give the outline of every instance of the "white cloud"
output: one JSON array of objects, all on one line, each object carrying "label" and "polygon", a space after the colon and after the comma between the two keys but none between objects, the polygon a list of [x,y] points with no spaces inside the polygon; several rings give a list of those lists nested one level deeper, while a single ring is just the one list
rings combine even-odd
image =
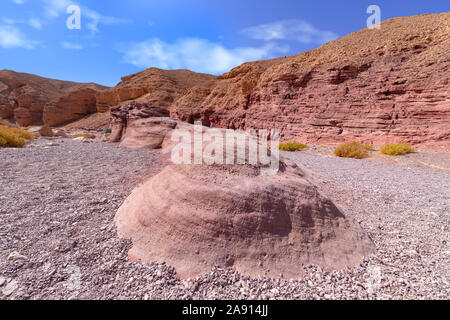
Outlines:
[{"label": "white cloud", "polygon": [[2,26],[0,24],[0,47],[7,49],[20,48],[28,49],[32,49],[39,45],[41,42],[28,39],[19,29],[15,27],[10,25]]},{"label": "white cloud", "polygon": [[266,59],[275,57],[277,53],[284,53],[288,51],[288,47],[281,47],[271,43],[261,47],[246,47],[230,49],[224,47],[222,44],[211,42],[209,40],[196,38],[185,38],[179,39],[173,43],[167,43],[157,38],[153,38],[145,41],[129,45],[126,50],[122,50],[124,53],[124,61],[139,67],[156,67],[166,69],[187,69],[199,72],[218,74],[229,71],[230,69],[247,61]]},{"label": "white cloud", "polygon": [[61,14],[66,12],[68,6],[75,4],[75,3],[70,0],[42,0],[44,3],[44,9],[46,16],[54,18],[59,16]]},{"label": "white cloud", "polygon": [[25,4],[24,3],[28,0],[12,0],[13,2],[19,5]]},{"label": "white cloud", "polygon": [[30,18],[28,21],[28,24],[32,27],[36,29],[41,30],[42,28],[42,22],[38,19],[34,18]]},{"label": "white cloud", "polygon": [[82,6],[75,1],[69,0],[42,0],[44,3],[44,11],[46,16],[50,18],[54,18],[58,17],[62,14],[66,14],[67,8],[71,5],[78,5],[81,9],[81,13],[82,27],[87,19],[86,25],[87,29],[91,31],[94,34],[99,32],[98,26],[101,25],[126,24],[132,23],[129,19],[115,18],[117,17],[104,16],[97,12],[85,6]]},{"label": "white cloud", "polygon": [[23,20],[17,20],[9,18],[3,17],[2,16],[2,21],[7,24],[11,25],[21,23],[23,23]]},{"label": "white cloud", "polygon": [[252,39],[268,41],[281,40],[290,40],[297,41],[301,43],[313,43],[322,44],[335,39],[339,36],[331,31],[320,30],[309,23],[301,20],[291,19],[293,20],[282,20],[266,24],[262,24],[244,29],[242,33]]},{"label": "white cloud", "polygon": [[61,46],[65,49],[72,50],[80,50],[84,48],[83,45],[75,43],[68,42],[64,41],[65,42],[61,42]]},{"label": "white cloud", "polygon": [[95,11],[92,10],[88,8],[82,8],[82,17],[86,17],[90,20],[87,24],[87,28],[93,33],[97,33],[99,32],[98,25],[101,24],[105,25],[124,24],[130,24],[131,22],[130,20],[126,19],[119,18],[107,16],[104,16]]},{"label": "white cloud", "polygon": [[31,18],[27,21],[20,19],[14,19],[3,17],[0,19],[4,22],[3,23],[10,25],[21,24],[26,24],[36,29],[41,30],[42,28],[42,21],[36,18]]}]

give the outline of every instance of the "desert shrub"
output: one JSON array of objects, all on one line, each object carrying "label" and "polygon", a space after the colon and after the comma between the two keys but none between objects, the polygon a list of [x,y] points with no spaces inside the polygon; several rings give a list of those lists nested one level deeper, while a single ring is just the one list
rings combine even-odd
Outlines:
[{"label": "desert shrub", "polygon": [[22,147],[26,144],[26,140],[34,138],[34,134],[26,130],[19,128],[11,128],[0,124],[0,147]]},{"label": "desert shrub", "polygon": [[307,148],[307,145],[297,142],[286,142],[288,143],[283,143],[279,145],[279,149],[283,151],[289,151],[291,152],[303,150],[303,149]]},{"label": "desert shrub", "polygon": [[8,143],[6,139],[1,136],[0,137],[0,147],[7,147],[7,143]]},{"label": "desert shrub", "polygon": [[363,146],[366,151],[373,151],[374,149],[373,150],[373,145],[369,144],[364,144]]},{"label": "desert shrub", "polygon": [[110,128],[105,128],[103,131],[104,134],[111,134],[112,133],[112,129]]},{"label": "desert shrub", "polygon": [[78,138],[81,137],[87,139],[95,139],[96,137],[97,136],[85,133],[79,133],[81,134],[76,134],[72,137],[74,138]]},{"label": "desert shrub", "polygon": [[0,143],[1,147],[22,147],[26,144],[26,140],[13,132],[10,128],[0,128],[0,136],[1,140]]},{"label": "desert shrub", "polygon": [[410,145],[405,143],[390,143],[385,145],[380,148],[381,153],[388,155],[394,156],[405,155],[414,152],[414,148]]},{"label": "desert shrub", "polygon": [[12,128],[10,129],[12,133],[24,139],[29,140],[35,138],[35,135],[32,133],[26,130],[18,128]]},{"label": "desert shrub", "polygon": [[368,151],[366,146],[358,142],[350,142],[348,143],[344,143],[340,145],[335,149],[334,154],[339,157],[350,158],[360,159],[365,158],[368,156]]}]

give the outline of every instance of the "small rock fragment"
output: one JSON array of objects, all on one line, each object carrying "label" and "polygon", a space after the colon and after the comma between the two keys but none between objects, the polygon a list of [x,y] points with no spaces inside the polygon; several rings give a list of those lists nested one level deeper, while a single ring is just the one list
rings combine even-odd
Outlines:
[{"label": "small rock fragment", "polygon": [[54,134],[59,137],[66,138],[68,138],[69,137],[67,133],[64,131],[60,129],[56,129],[58,130],[55,130]]},{"label": "small rock fragment", "polygon": [[9,296],[13,293],[18,289],[19,285],[17,280],[12,280],[12,281],[8,283],[6,287],[2,290],[3,295],[8,296]]},{"label": "small rock fragment", "polygon": [[8,261],[14,262],[19,261],[27,261],[28,259],[29,258],[25,256],[20,254],[19,252],[15,251],[8,256]]},{"label": "small rock fragment", "polygon": [[39,134],[44,137],[54,137],[55,135],[55,134],[51,128],[49,127],[43,126],[45,127],[43,127],[39,130]]}]

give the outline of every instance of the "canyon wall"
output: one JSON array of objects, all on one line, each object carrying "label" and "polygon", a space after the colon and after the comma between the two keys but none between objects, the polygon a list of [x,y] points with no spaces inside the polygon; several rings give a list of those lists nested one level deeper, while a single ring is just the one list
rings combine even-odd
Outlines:
[{"label": "canyon wall", "polygon": [[186,93],[192,86],[199,85],[216,77],[212,75],[197,73],[187,70],[165,70],[154,68],[150,68],[141,72],[121,78],[123,80],[115,87],[97,94],[97,108],[98,112],[107,112],[110,107],[133,101],[150,104],[159,107],[168,107],[176,100]]},{"label": "canyon wall", "polygon": [[450,12],[438,14],[431,14],[392,19],[382,22],[380,30],[364,29],[324,45],[319,48],[289,57],[246,63],[215,79],[193,88],[170,107],[172,116],[190,122],[200,119],[207,126],[237,129],[280,129],[282,141],[293,140],[318,144],[331,144],[353,140],[377,145],[393,141],[403,141],[430,148],[450,150],[450,95],[449,91],[450,39]]},{"label": "canyon wall", "polygon": [[96,94],[100,91],[107,88],[93,83],[80,83],[50,79],[37,76],[32,74],[20,73],[9,70],[0,70],[0,119],[13,119],[19,126],[40,125],[56,126],[72,121],[77,120],[86,115],[96,111]]}]

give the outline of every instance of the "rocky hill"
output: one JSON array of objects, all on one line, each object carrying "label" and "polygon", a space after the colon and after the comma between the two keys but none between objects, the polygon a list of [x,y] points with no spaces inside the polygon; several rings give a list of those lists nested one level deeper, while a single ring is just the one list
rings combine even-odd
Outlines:
[{"label": "rocky hill", "polygon": [[284,58],[246,63],[217,78],[195,87],[171,106],[172,115],[182,120],[191,122],[199,118],[207,126],[248,129],[276,128],[280,130],[282,139],[326,144],[352,140],[378,144],[390,141],[404,141],[433,148],[442,148],[450,150],[450,100],[449,86],[450,44],[450,12],[389,19],[381,23],[381,30],[364,29],[326,44],[316,49]]},{"label": "rocky hill", "polygon": [[96,93],[106,88],[97,84],[91,83],[80,83],[50,79],[26,73],[20,73],[9,70],[0,70],[0,119],[6,119],[13,118],[20,126],[37,125],[45,124],[50,126],[54,126],[73,121],[79,119],[85,115],[96,111]]},{"label": "rocky hill", "polygon": [[123,80],[115,87],[97,94],[97,111],[102,112],[109,111],[109,107],[133,100],[143,103],[148,103],[160,107],[168,107],[176,100],[186,93],[193,86],[202,84],[206,81],[214,79],[214,75],[196,73],[188,70],[165,70],[154,68],[150,68],[141,72],[121,78]]}]

